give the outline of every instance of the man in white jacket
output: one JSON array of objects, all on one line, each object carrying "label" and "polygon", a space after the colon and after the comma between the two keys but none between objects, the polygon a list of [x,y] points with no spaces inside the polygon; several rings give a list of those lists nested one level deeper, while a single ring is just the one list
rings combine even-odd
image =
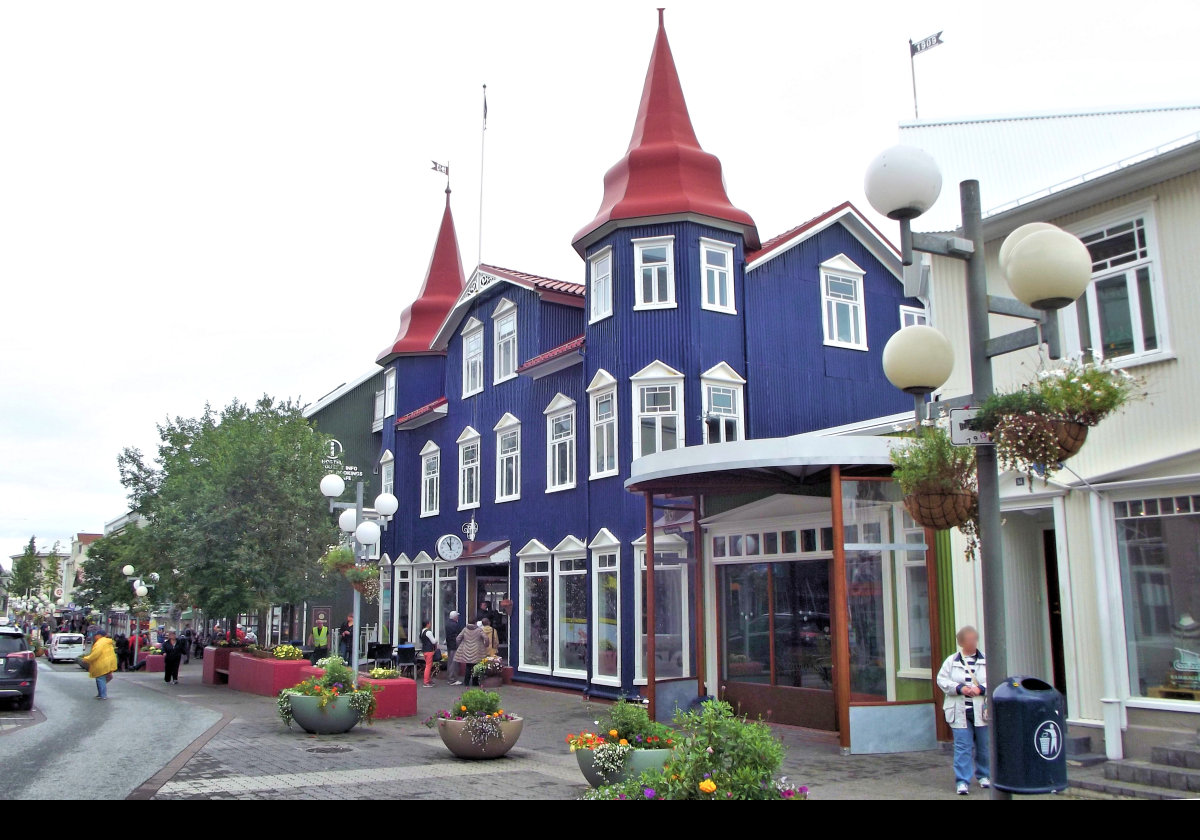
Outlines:
[{"label": "man in white jacket", "polygon": [[954,737],[954,767],[957,795],[968,795],[972,771],[981,788],[989,788],[989,745],[986,664],[985,656],[978,648],[978,632],[972,626],[965,626],[956,633],[960,650],[946,659],[938,673],[937,682],[945,696],[943,708]]}]

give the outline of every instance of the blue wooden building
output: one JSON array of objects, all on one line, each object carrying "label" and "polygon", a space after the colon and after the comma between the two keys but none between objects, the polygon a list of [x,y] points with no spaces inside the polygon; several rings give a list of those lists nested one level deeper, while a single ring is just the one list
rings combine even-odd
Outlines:
[{"label": "blue wooden building", "polygon": [[[451,608],[474,620],[488,601],[516,679],[610,695],[639,693],[651,670],[657,680],[680,679],[694,692],[703,665],[697,622],[718,623],[720,598],[697,588],[697,504],[657,511],[653,587],[646,584],[647,510],[645,499],[625,489],[633,460],[657,453],[711,449],[713,459],[734,442],[802,434],[910,410],[912,401],[884,380],[880,355],[892,332],[925,319],[920,301],[904,297],[898,252],[847,202],[763,243],[751,216],[729,202],[717,158],[703,150],[695,137],[661,17],[629,148],[605,176],[601,210],[573,239],[582,262],[578,278],[556,280],[485,264],[463,272],[448,195],[446,208],[422,292],[402,315],[399,335],[378,358],[388,382],[380,461],[383,487],[399,497],[402,510],[384,536],[383,551],[392,562],[391,621],[411,639],[426,618],[441,636]],[[829,635],[827,584],[796,595]],[[777,555],[821,552],[802,528],[788,537],[771,536]],[[438,544],[446,534],[463,538],[463,549]],[[647,599],[652,593],[654,629],[649,633]],[[748,488],[741,501],[763,504]],[[756,643],[743,633],[748,659]]]}]

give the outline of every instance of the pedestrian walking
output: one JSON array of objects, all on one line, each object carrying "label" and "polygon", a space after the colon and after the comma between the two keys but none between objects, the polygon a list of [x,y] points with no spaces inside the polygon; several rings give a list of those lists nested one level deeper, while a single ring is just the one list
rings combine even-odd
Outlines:
[{"label": "pedestrian walking", "polygon": [[481,631],[483,635],[485,647],[485,655],[488,657],[498,656],[498,634],[496,629],[492,624],[490,619],[486,617],[481,620]]},{"label": "pedestrian walking", "polygon": [[986,660],[983,652],[978,649],[978,632],[972,626],[965,626],[956,633],[960,650],[946,659],[937,675],[937,684],[944,694],[943,709],[954,738],[954,756],[953,761],[957,795],[968,795],[973,771],[980,788],[990,788],[988,723],[990,716],[987,700]]},{"label": "pedestrian walking", "polygon": [[457,637],[456,661],[463,670],[463,680],[458,680],[451,684],[461,684],[465,681],[467,685],[471,685],[474,679],[473,668],[483,657],[485,650],[485,641],[481,624],[467,624]]},{"label": "pedestrian walking", "polygon": [[434,657],[438,655],[438,647],[437,640],[432,628],[432,620],[425,620],[420,635],[422,654],[425,662],[423,682],[424,687],[433,687],[432,678]]},{"label": "pedestrian walking", "polygon": [[310,631],[308,642],[313,648],[313,651],[310,662],[315,666],[318,661],[329,656],[329,640],[330,630],[323,620],[318,620]]},{"label": "pedestrian walking", "polygon": [[448,660],[447,679],[447,684],[462,684],[458,679],[458,673],[459,667],[456,661],[457,638],[463,627],[458,611],[451,611],[448,616],[445,628],[446,637],[445,637]]},{"label": "pedestrian walking", "polygon": [[92,646],[92,650],[82,658],[88,666],[88,676],[95,679],[98,700],[107,700],[107,682],[112,679],[112,674],[117,668],[117,663],[113,641],[107,637],[103,630],[97,630]]},{"label": "pedestrian walking", "polygon": [[118,663],[118,670],[123,671],[128,670],[128,661],[130,653],[130,647],[128,638],[122,634],[118,634],[115,639],[115,653]]},{"label": "pedestrian walking", "polygon": [[179,639],[175,631],[169,631],[165,641],[161,644],[164,657],[164,681],[168,684],[177,685],[180,665],[185,649],[185,643]]},{"label": "pedestrian walking", "polygon": [[346,619],[339,628],[339,653],[344,660],[349,661],[351,657],[353,632],[355,632],[353,615],[347,615]]}]

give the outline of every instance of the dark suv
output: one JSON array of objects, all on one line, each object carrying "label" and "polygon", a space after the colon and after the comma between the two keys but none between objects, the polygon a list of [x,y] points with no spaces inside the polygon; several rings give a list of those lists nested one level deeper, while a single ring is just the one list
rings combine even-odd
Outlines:
[{"label": "dark suv", "polygon": [[36,658],[19,629],[11,626],[0,626],[0,700],[16,700],[18,709],[30,711],[33,707],[38,672]]}]

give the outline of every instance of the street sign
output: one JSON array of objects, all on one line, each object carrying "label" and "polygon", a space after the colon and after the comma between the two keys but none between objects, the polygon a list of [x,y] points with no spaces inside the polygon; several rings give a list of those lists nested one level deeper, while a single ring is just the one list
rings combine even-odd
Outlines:
[{"label": "street sign", "polygon": [[951,409],[949,413],[950,433],[952,445],[965,446],[985,444],[992,444],[992,440],[987,433],[968,428],[967,422],[978,414],[978,409]]}]

